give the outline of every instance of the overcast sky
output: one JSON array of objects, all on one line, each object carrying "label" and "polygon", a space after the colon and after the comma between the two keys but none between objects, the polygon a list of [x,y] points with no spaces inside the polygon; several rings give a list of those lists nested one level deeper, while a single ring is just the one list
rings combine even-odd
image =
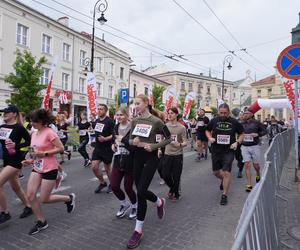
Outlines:
[{"label": "overcast sky", "polygon": [[[198,74],[202,72],[207,76],[209,67],[214,77],[222,78],[223,61],[229,50],[235,52],[232,62],[232,70],[225,70],[225,78],[229,80],[239,80],[245,76],[245,72],[249,69],[253,78],[260,79],[274,73],[273,67],[280,52],[291,43],[291,31],[299,22],[300,0],[197,0],[108,0],[108,7],[104,15],[108,20],[107,25],[101,26],[97,23],[97,27],[136,43],[134,44],[97,29],[96,35],[101,37],[104,32],[106,41],[129,53],[135,64],[137,70],[145,69],[151,65],[166,64],[172,69]],[[92,0],[21,0],[26,4],[55,19],[64,15],[36,2],[40,2],[70,16],[70,27],[80,31],[92,32],[91,26],[74,19],[75,17],[88,23],[92,24],[91,19],[60,5],[60,2],[85,14],[92,16],[93,7],[96,1]],[[163,56],[173,54],[183,55],[190,61],[180,60],[184,63],[175,62]],[[118,29],[156,46],[156,48],[114,30],[110,27]],[[222,26],[217,17],[224,23],[229,32]],[[185,8],[188,14],[181,9],[178,4]],[[248,53],[240,50],[245,48]],[[234,40],[229,33],[233,34]]]}]

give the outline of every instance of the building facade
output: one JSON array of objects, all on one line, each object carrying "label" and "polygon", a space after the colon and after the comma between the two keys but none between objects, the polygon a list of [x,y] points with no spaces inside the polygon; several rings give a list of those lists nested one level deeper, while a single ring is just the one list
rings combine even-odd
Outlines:
[{"label": "building facade", "polygon": [[[68,18],[64,17],[58,20],[54,20],[39,12],[17,1],[7,0],[2,0],[0,3],[0,107],[6,106],[5,101],[10,98],[12,90],[4,80],[5,76],[14,71],[12,66],[15,60],[16,54],[16,50],[29,50],[37,59],[43,56],[47,59],[47,63],[43,67],[43,74],[41,78],[41,84],[47,85],[50,79],[50,74],[51,65],[55,57],[59,59],[54,73],[51,94],[50,107],[53,109],[54,113],[60,110],[66,110],[76,116],[81,111],[86,109],[87,96],[86,93],[86,64],[90,58],[91,44],[91,36],[85,32],[78,32],[68,26]],[[113,104],[117,90],[122,83],[128,83],[130,58],[127,53],[96,37],[95,40],[94,73],[97,80],[97,101],[100,103]],[[63,93],[67,93],[67,99],[63,104],[58,97]]]},{"label": "building facade", "polygon": [[247,106],[251,104],[251,85],[254,81],[250,74],[251,73],[249,69],[246,73],[246,77],[233,83],[233,92],[232,107],[241,109],[242,107]]}]

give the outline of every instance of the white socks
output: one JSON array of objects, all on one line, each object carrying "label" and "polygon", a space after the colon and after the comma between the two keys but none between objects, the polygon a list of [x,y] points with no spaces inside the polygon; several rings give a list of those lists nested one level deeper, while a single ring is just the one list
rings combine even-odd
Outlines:
[{"label": "white socks", "polygon": [[157,207],[160,207],[162,204],[162,202],[160,198],[158,197],[157,196],[157,201],[155,203]]},{"label": "white socks", "polygon": [[144,221],[142,221],[136,220],[135,232],[136,231],[140,233],[142,233],[142,230]]},{"label": "white socks", "polygon": [[132,208],[137,208],[137,201],[136,203],[131,205]]}]

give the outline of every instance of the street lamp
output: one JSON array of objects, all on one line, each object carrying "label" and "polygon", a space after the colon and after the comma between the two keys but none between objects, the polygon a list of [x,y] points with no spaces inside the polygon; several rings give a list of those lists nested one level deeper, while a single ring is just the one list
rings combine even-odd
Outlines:
[{"label": "street lamp", "polygon": [[223,61],[223,67],[222,82],[222,99],[224,102],[224,87],[225,81],[224,77],[225,71],[225,63],[228,63],[227,67],[229,71],[232,67],[231,62],[233,60],[233,56],[231,55],[226,55]]},{"label": "street lamp", "polygon": [[94,7],[93,16],[93,21],[92,38],[92,43],[91,54],[90,71],[93,72],[94,68],[94,49],[95,31],[95,20],[96,10],[99,12],[101,12],[101,17],[96,20],[99,21],[101,25],[106,24],[104,23],[108,21],[107,20],[104,16],[104,12],[105,12],[108,6],[108,4],[106,0],[99,0],[95,3]]}]

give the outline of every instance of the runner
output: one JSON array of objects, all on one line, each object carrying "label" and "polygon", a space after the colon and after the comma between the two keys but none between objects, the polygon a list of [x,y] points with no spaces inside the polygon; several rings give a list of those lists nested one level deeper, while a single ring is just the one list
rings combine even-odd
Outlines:
[{"label": "runner", "polygon": [[89,140],[89,136],[88,132],[90,131],[91,127],[91,123],[87,121],[87,116],[86,112],[81,112],[80,114],[80,118],[77,126],[78,126],[80,144],[78,148],[78,152],[81,154],[84,159],[84,163],[83,166],[86,167],[90,165],[91,163],[90,158],[86,150],[86,145],[88,144]]},{"label": "runner", "polygon": [[[244,165],[241,149],[241,144],[239,144],[235,152],[235,157],[237,161],[237,166],[239,169],[237,176],[237,178],[241,178],[243,177],[242,174],[243,169]],[[244,120],[244,113],[242,110],[239,114],[239,118],[238,120],[241,124]]]},{"label": "runner", "polygon": [[[94,174],[98,179],[100,183],[94,192],[99,194],[103,188],[107,187],[107,184],[103,178],[103,174],[99,167],[100,163],[103,162],[105,170],[109,180],[110,180],[111,169],[111,165],[113,154],[111,147],[112,143],[112,137],[114,129],[114,121],[106,115],[108,111],[108,107],[104,104],[100,104],[98,108],[98,114],[99,118],[95,121],[95,125],[94,129],[96,136],[96,141],[95,148],[92,155],[92,163],[91,167]],[[111,186],[110,183],[107,189],[107,193],[112,193]]]},{"label": "runner", "polygon": [[[31,236],[47,228],[48,224],[41,209],[41,203],[51,203],[64,202],[67,208],[67,212],[70,213],[75,209],[75,194],[73,193],[66,195],[52,195],[51,193],[55,185],[56,179],[58,172],[58,163],[55,155],[63,151],[64,148],[56,133],[50,128],[48,126],[51,121],[51,114],[44,109],[34,110],[31,116],[32,125],[37,131],[32,134],[31,145],[31,150],[30,154],[32,159],[22,161],[23,165],[28,165],[33,164],[33,169],[30,175],[27,186],[27,195],[32,207],[33,212],[37,218],[37,222],[29,232]],[[37,199],[37,193],[40,187],[40,197]]]},{"label": "runner", "polygon": [[61,153],[61,159],[60,164],[63,164],[64,162],[64,154],[66,154],[68,156],[68,160],[72,159],[71,158],[71,152],[68,150],[66,150],[66,144],[68,140],[68,128],[69,124],[67,123],[66,118],[64,114],[58,114],[57,117],[56,125],[58,130],[58,135],[64,147],[64,152]]},{"label": "runner", "polygon": [[275,117],[276,116],[271,116],[271,120],[270,124],[267,129],[269,140],[269,145],[270,145],[273,139],[277,134],[282,132],[283,131],[283,127],[279,124],[278,123]]},{"label": "runner", "polygon": [[[230,116],[230,110],[227,104],[224,103],[219,106],[218,117],[213,118],[207,126],[206,130],[206,134],[211,145],[212,157],[212,167],[214,175],[221,180],[220,188],[223,192],[220,203],[222,205],[226,205],[228,201],[228,194],[230,183],[232,163],[234,159],[234,150],[236,150],[239,144],[241,144],[243,137],[243,126],[235,119]],[[236,134],[240,135],[236,141]]]},{"label": "runner", "polygon": [[[206,116],[205,115],[205,110],[203,109],[199,109],[198,113],[197,126],[196,124],[197,138],[197,145],[198,157],[197,155],[196,161],[200,161],[202,159],[207,159],[208,143],[208,139],[205,133],[206,127],[209,122],[209,118]],[[203,150],[205,150],[205,154],[204,155]]]},{"label": "runner", "polygon": [[[27,130],[18,122],[19,116],[19,112],[17,107],[13,105],[9,105],[8,107],[0,111],[4,112],[3,119],[4,123],[0,127],[0,142],[2,146],[3,152],[3,165],[4,167],[0,173],[0,224],[5,222],[12,218],[8,210],[7,204],[4,192],[3,187],[6,182],[10,183],[12,189],[20,199],[25,206],[20,218],[25,218],[32,214],[32,210],[29,202],[20,184],[19,179],[19,173],[22,167],[23,153],[19,150],[22,148],[30,145],[30,136]],[[23,142],[21,143],[22,138]]]},{"label": "runner", "polygon": [[[119,123],[115,126],[113,139],[114,143],[112,146],[114,152],[114,161],[111,176],[111,184],[113,192],[119,200],[121,204],[120,208],[116,214],[117,218],[123,218],[128,210],[131,209],[131,211],[129,215],[129,219],[135,219],[137,210],[137,203],[136,194],[133,189],[133,152],[131,146],[129,146],[129,134],[131,127],[129,120],[129,115],[125,108],[120,108],[116,114],[116,119]],[[124,179],[124,188],[130,202],[127,201],[124,193],[120,187],[123,177]]]},{"label": "runner", "polygon": [[180,199],[179,188],[180,180],[182,171],[183,163],[183,147],[187,146],[187,139],[186,130],[184,126],[177,122],[178,115],[179,113],[177,107],[172,107],[168,112],[168,118],[169,122],[166,124],[171,134],[171,138],[172,142],[166,146],[164,158],[163,175],[166,183],[170,189],[168,194],[168,198],[172,201],[176,202]]},{"label": "runner", "polygon": [[[136,118],[132,121],[130,136],[130,144],[135,146],[134,169],[135,177],[135,181],[137,189],[138,201],[137,217],[135,229],[126,246],[131,249],[135,248],[139,245],[143,232],[143,225],[147,208],[147,200],[148,200],[156,204],[158,217],[159,219],[163,219],[164,213],[165,199],[160,198],[150,191],[148,189],[151,183],[153,177],[157,169],[158,162],[159,162],[157,150],[171,142],[171,136],[168,129],[160,119],[152,115],[152,107],[149,103],[147,95],[139,94],[135,100],[136,110],[140,116]],[[164,139],[162,139],[160,143],[156,143],[156,137],[157,133],[163,135]]]},{"label": "runner", "polygon": [[242,155],[246,170],[247,183],[246,186],[246,192],[251,192],[252,188],[251,171],[251,161],[256,171],[256,183],[260,182],[260,167],[259,163],[261,158],[260,155],[261,149],[260,142],[260,138],[268,133],[267,132],[265,126],[260,122],[254,119],[253,118],[253,112],[248,108],[244,110],[244,122],[242,123],[244,130],[244,138],[242,144],[241,151],[242,149]]}]

